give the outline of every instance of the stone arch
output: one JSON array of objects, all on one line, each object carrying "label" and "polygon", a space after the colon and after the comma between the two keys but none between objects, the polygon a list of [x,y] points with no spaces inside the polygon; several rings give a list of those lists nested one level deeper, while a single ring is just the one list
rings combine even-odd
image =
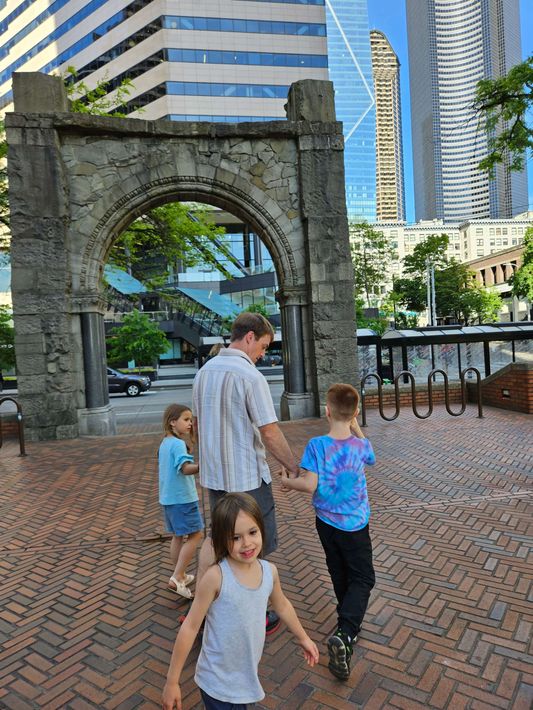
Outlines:
[{"label": "stone arch", "polygon": [[285,419],[318,414],[328,386],[335,381],[357,382],[356,342],[353,297],[353,271],[350,256],[344,189],[342,125],[335,121],[332,83],[308,80],[295,83],[289,91],[286,121],[240,124],[176,123],[70,114],[60,79],[37,73],[14,74],[15,113],[7,115],[12,244],[12,280],[19,392],[29,439],[65,438],[85,434],[111,434],[116,429],[107,393],[101,276],[111,245],[131,220],[149,208],[172,200],[204,202],[228,210],[252,226],[270,251],[277,271],[286,365],[282,412]]},{"label": "stone arch", "polygon": [[81,265],[79,277],[80,292],[89,292],[97,287],[102,275],[104,265],[113,242],[135,217],[152,208],[165,202],[176,201],[198,201],[225,209],[252,226],[258,232],[273,258],[281,286],[296,287],[301,283],[294,254],[286,234],[273,215],[278,211],[276,203],[252,186],[247,193],[233,184],[204,176],[176,176],[156,179],[120,196],[108,207],[91,232],[81,256]]}]

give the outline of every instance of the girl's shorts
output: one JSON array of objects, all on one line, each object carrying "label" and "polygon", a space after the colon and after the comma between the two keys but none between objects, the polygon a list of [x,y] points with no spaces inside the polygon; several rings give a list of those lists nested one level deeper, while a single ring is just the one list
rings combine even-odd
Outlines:
[{"label": "girl's shorts", "polygon": [[187,535],[204,529],[204,523],[199,508],[198,500],[193,502],[181,504],[163,505],[163,509],[166,531],[177,536]]}]

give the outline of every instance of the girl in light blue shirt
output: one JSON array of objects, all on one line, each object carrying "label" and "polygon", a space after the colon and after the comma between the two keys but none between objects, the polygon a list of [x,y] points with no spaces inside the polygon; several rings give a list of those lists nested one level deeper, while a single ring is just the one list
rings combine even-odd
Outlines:
[{"label": "girl in light blue shirt", "polygon": [[158,454],[159,472],[159,501],[163,509],[166,531],[172,534],[170,549],[171,562],[174,566],[174,571],[168,582],[167,588],[190,600],[193,596],[189,586],[194,579],[194,575],[186,573],[186,569],[196,552],[197,547],[201,543],[204,524],[199,508],[197,491],[194,476],[199,470],[192,457],[190,444],[193,434],[192,426],[193,420],[191,410],[183,405],[171,404],[166,409],[163,418],[163,427],[165,436],[160,445]]}]

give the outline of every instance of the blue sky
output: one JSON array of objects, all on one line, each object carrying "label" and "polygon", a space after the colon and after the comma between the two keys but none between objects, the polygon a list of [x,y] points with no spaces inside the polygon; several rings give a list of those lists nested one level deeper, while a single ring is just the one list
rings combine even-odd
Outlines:
[{"label": "blue sky", "polygon": [[[378,29],[384,32],[399,58],[401,65],[401,77],[403,136],[407,221],[414,222],[414,207],[410,120],[409,81],[406,18],[405,4],[409,0],[368,0],[369,24],[371,29]],[[520,0],[522,47],[522,54],[524,58],[533,53],[533,0]],[[533,158],[528,161],[529,209],[533,210]]]}]

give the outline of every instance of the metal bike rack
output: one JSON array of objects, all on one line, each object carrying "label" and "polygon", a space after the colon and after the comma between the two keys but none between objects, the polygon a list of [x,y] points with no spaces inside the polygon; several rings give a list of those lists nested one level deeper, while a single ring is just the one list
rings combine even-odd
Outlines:
[{"label": "metal bike rack", "polygon": [[432,369],[427,377],[428,389],[428,411],[422,415],[417,408],[416,395],[416,384],[414,374],[407,370],[403,370],[394,378],[395,410],[391,416],[385,415],[383,400],[383,380],[377,373],[368,373],[361,381],[361,400],[362,426],[366,426],[366,401],[365,382],[370,378],[376,378],[378,391],[378,407],[380,415],[385,421],[393,421],[399,416],[401,407],[399,385],[401,379],[409,380],[411,387],[411,405],[414,415],[420,419],[427,419],[433,412],[433,384],[436,375],[442,375],[444,382],[444,388],[445,408],[450,416],[460,416],[465,412],[467,403],[466,390],[466,374],[473,371],[476,376],[476,383],[478,418],[483,418],[481,390],[481,379],[480,372],[473,366],[460,371],[461,393],[461,406],[459,411],[455,412],[450,407],[449,381],[447,373],[441,369]]},{"label": "metal bike rack", "polygon": [[[4,402],[9,401],[13,402],[16,406],[17,410],[17,420],[19,444],[20,448],[20,452],[19,456],[26,456],[25,447],[24,430],[23,419],[23,415],[21,406],[17,400],[9,396],[0,397],[0,407]],[[2,421],[0,417],[0,449],[3,444],[2,425]]]}]

